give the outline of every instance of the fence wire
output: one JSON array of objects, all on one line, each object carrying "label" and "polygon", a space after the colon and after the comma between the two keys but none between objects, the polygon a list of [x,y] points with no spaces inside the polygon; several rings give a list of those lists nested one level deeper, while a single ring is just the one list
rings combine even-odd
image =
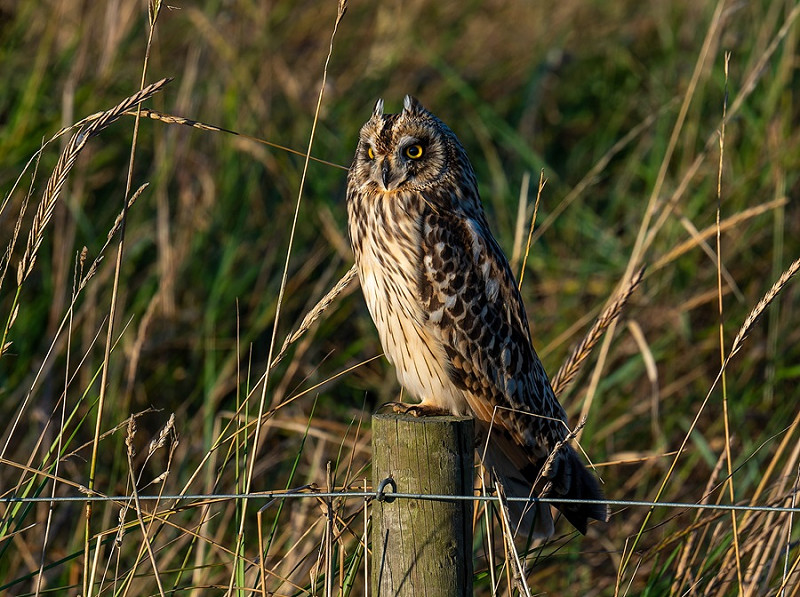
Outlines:
[{"label": "fence wire", "polygon": [[[343,498],[376,499],[390,501],[401,499],[441,501],[460,501],[501,502],[501,497],[494,495],[462,495],[430,494],[376,491],[302,491],[279,491],[240,493],[195,494],[127,495],[106,496],[96,495],[80,495],[49,497],[18,497],[12,496],[0,497],[0,503],[6,504],[19,503],[99,502],[132,503],[137,499],[141,501],[220,501],[246,499],[250,501],[304,498],[330,499]],[[800,514],[800,506],[786,506],[710,504],[679,502],[660,502],[641,500],[585,500],[549,497],[538,498],[516,497],[507,496],[503,499],[508,502],[528,502],[532,504],[598,504],[616,507],[635,507],[708,510],[783,513]]]}]

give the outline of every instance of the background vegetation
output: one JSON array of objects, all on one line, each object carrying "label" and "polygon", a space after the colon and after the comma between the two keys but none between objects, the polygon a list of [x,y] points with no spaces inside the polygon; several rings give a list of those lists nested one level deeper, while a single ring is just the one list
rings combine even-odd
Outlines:
[{"label": "background vegetation", "polygon": [[[369,477],[369,413],[400,392],[363,303],[353,283],[270,372],[257,454],[253,442],[265,367],[291,330],[352,265],[345,224],[345,170],[312,161],[305,176],[283,298],[279,294],[305,159],[243,137],[145,118],[138,127],[131,190],[149,183],[127,213],[110,354],[105,354],[120,232],[103,249],[124,201],[135,119],[125,115],[88,141],[67,173],[59,160],[73,131],[38,149],[60,129],[115,106],[139,90],[150,31],[152,38],[145,80],[175,79],[145,103],[154,110],[223,127],[304,152],[308,145],[321,85],[325,83],[311,154],[347,167],[361,125],[380,96],[392,111],[411,92],[453,128],[469,150],[494,232],[519,269],[540,171],[546,179],[522,286],[540,357],[555,372],[621,282],[641,264],[648,272],[623,314],[562,397],[573,422],[588,414],[580,442],[598,468],[609,499],[791,506],[798,482],[799,289],[791,281],[772,297],[719,382],[720,364],[746,317],[800,253],[798,7],[794,0],[640,2],[577,0],[537,3],[458,0],[351,1],[336,33],[326,79],[322,77],[337,11],[336,0],[179,1],[155,11],[139,0],[0,2],[0,241],[11,250],[0,260],[0,319],[6,327],[0,372],[0,497],[134,493],[197,494],[274,490],[307,485],[362,488]],[[122,508],[118,502],[96,502],[88,525],[83,502],[0,504],[0,589],[15,594],[143,594],[256,588],[288,594],[363,592],[363,500],[304,500],[260,501],[185,499]],[[614,506],[609,525],[594,525],[583,539],[561,522],[554,541],[527,553],[528,582],[533,593],[559,595],[799,594],[797,517],[787,513],[702,511]],[[478,529],[475,594],[492,594],[492,561],[501,595],[511,591],[502,548]],[[47,222],[48,179],[54,171],[68,174]],[[532,176],[528,201],[518,213],[524,175]],[[100,255],[104,257],[79,294],[77,283]],[[721,252],[718,265],[715,226],[719,206]],[[27,246],[31,270],[18,278]],[[326,531],[325,511],[337,514]]]}]

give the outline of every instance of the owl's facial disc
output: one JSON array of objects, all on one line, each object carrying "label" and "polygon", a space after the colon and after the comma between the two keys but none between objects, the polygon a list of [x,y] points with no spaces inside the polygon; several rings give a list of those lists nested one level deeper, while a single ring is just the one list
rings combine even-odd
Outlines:
[{"label": "owl's facial disc", "polygon": [[440,133],[447,128],[413,98],[406,96],[402,112],[394,114],[384,114],[381,99],[375,106],[372,116],[362,128],[356,158],[361,180],[368,181],[377,192],[390,193],[400,190],[419,190],[439,181],[447,170],[452,152],[449,142],[449,136]]},{"label": "owl's facial disc", "polygon": [[404,188],[417,188],[439,177],[444,165],[443,151],[439,143],[429,140],[427,136],[422,134],[412,135],[405,134],[395,135],[389,130],[385,136],[379,136],[375,142],[368,138],[363,139],[364,148],[361,155],[368,170],[368,178],[383,192],[391,192]]}]

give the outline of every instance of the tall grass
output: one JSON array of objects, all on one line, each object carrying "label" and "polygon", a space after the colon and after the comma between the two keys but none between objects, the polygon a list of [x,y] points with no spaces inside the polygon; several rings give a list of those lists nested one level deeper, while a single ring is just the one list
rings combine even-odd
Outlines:
[{"label": "tall grass", "polygon": [[[0,590],[15,594],[186,593],[364,594],[364,565],[369,563],[367,501],[360,498],[222,499],[213,494],[365,487],[370,459],[369,413],[400,392],[353,279],[343,206],[345,175],[358,129],[378,96],[397,109],[404,93],[413,93],[454,129],[469,150],[494,232],[517,265],[538,351],[558,388],[582,446],[601,476],[608,498],[704,504],[796,505],[800,453],[798,289],[791,277],[798,267],[800,218],[796,204],[800,163],[797,84],[798,5],[795,1],[635,3],[483,3],[457,2],[351,3],[342,18],[336,2],[142,3],[130,1],[87,4],[51,0],[0,6],[0,191],[0,318],[4,329],[0,355],[0,497],[131,496],[132,502],[93,501],[87,523],[85,503],[50,500],[0,503]],[[612,509],[612,519],[580,538],[564,523],[545,546],[503,545],[501,513],[476,511],[476,594],[649,595],[800,595],[797,517],[789,513],[631,507]],[[527,180],[547,179],[533,202]],[[134,112],[147,87],[136,136]]]}]

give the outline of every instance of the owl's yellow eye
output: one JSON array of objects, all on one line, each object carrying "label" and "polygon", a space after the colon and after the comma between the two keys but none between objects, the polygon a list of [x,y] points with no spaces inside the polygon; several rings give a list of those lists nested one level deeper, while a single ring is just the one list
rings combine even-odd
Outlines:
[{"label": "owl's yellow eye", "polygon": [[415,160],[421,158],[423,154],[423,147],[419,144],[415,144],[410,146],[405,149],[405,155],[409,158]]},{"label": "owl's yellow eye", "polygon": [[368,147],[367,154],[370,160],[371,160],[375,159],[375,155],[374,151],[372,147]]}]

